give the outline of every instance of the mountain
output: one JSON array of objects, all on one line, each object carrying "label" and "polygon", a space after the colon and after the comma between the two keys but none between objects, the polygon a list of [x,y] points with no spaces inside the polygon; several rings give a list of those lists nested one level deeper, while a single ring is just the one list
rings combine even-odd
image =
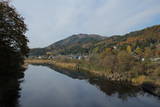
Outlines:
[{"label": "mountain", "polygon": [[55,54],[65,54],[63,55],[70,54],[88,54],[90,47],[92,46],[96,43],[104,39],[105,39],[105,37],[95,34],[75,34],[77,35],[73,35],[67,38],[54,43],[49,46],[48,46],[44,48],[39,48],[31,49],[30,54],[30,56],[37,56],[46,54],[47,52],[51,52]]},{"label": "mountain", "polygon": [[93,52],[97,52],[100,53],[106,49],[107,48],[112,48],[115,46],[119,48],[120,49],[126,49],[126,46],[130,45],[133,48],[131,49],[135,49],[138,47],[142,49],[143,49],[146,47],[154,48],[155,47],[159,45],[160,41],[160,25],[156,25],[151,27],[150,27],[137,31],[131,32],[127,34],[123,35],[116,35],[109,37],[104,37],[99,35],[93,34],[81,34],[73,35],[67,38],[54,43],[49,46],[44,48],[32,49],[31,50],[30,54],[31,56],[44,55],[48,52],[50,52],[56,54],[61,54],[65,55],[74,54],[88,54]]}]

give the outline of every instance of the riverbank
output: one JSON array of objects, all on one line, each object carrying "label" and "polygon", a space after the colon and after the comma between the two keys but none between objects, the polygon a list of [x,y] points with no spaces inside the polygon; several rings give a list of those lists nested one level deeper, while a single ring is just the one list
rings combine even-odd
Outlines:
[{"label": "riverbank", "polygon": [[29,64],[45,64],[50,65],[56,68],[69,71],[72,72],[80,72],[78,71],[90,73],[96,77],[98,77],[96,78],[102,77],[109,80],[114,81],[129,82],[134,85],[137,86],[139,86],[144,90],[154,95],[159,96],[160,96],[160,86],[158,82],[156,81],[151,80],[144,76],[132,77],[132,73],[119,73],[115,72],[115,73],[106,72],[102,70],[91,69],[90,65],[84,64],[86,63],[82,64],[78,62],[61,62],[52,60],[42,59],[28,59],[24,61],[26,62],[24,63]]},{"label": "riverbank", "polygon": [[68,70],[73,72],[77,72],[81,71],[90,73],[98,77],[103,77],[109,80],[116,81],[132,81],[130,80],[129,80],[128,76],[125,75],[127,74],[113,73],[109,73],[101,70],[91,69],[91,67],[85,67],[90,65],[85,64],[85,66],[77,62],[61,62],[50,60],[44,59],[46,60],[42,59],[28,59],[24,61],[26,62],[24,63],[33,64],[48,64],[54,66],[54,67],[63,69]]}]

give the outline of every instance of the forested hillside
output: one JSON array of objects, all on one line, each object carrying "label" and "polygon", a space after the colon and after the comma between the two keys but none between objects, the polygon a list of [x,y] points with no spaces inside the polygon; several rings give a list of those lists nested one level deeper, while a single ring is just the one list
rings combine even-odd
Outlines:
[{"label": "forested hillside", "polygon": [[[95,52],[100,52],[106,49],[107,48],[111,48],[116,46],[116,48],[122,49],[126,49],[127,46],[129,46],[133,49],[131,50],[135,50],[136,48],[140,48],[144,51],[145,48],[148,47],[152,49],[158,48],[160,39],[160,25],[155,25],[157,26],[153,26],[142,30],[129,33],[125,35],[119,36],[114,36],[107,38],[106,39],[101,41],[97,43],[92,47],[94,47],[92,51]],[[157,52],[158,54],[158,50],[156,50]]]},{"label": "forested hillside", "polygon": [[54,43],[47,47],[43,48],[36,48],[31,50],[30,53],[31,56],[35,56],[44,55],[48,52],[50,52],[55,55],[62,54],[62,55],[75,54],[88,54],[92,46],[96,43],[106,38],[104,37],[99,35],[93,34],[76,34],[78,35],[73,35],[67,38]]}]

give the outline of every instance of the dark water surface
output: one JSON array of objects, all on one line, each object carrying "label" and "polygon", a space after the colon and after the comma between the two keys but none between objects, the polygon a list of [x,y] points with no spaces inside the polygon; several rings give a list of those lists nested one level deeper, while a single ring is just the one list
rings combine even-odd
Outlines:
[{"label": "dark water surface", "polygon": [[[29,65],[28,69],[25,72],[25,76],[22,83],[19,79],[17,84],[16,87],[15,94],[12,90],[12,94],[8,95],[10,91],[9,88],[7,92],[6,92],[2,90],[6,90],[6,87],[11,87],[13,87],[12,83],[9,82],[9,85],[1,85],[0,88],[0,105],[2,105],[2,103],[8,103],[12,102],[12,106],[5,106],[8,107],[160,107],[160,99],[144,92],[136,89],[127,85],[118,85],[111,82],[102,81],[98,80],[82,80],[70,77],[61,73],[57,72],[54,70],[50,68],[45,66],[41,66]],[[15,97],[10,97],[10,99],[5,100],[5,93],[9,96],[13,96]],[[18,85],[19,89],[16,89]]]}]

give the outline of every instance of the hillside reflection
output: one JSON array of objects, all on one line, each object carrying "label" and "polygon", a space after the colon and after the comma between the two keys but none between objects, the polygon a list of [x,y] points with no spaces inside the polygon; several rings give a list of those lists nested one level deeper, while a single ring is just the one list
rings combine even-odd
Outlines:
[{"label": "hillside reflection", "polygon": [[1,73],[0,78],[0,107],[19,107],[19,101],[18,101],[20,96],[20,92],[21,88],[20,87],[20,83],[22,82],[24,75],[24,74],[22,71],[21,73],[14,75],[10,76],[2,75]]},{"label": "hillside reflection", "polygon": [[73,72],[65,70],[64,70],[57,68],[54,67],[49,65],[44,65],[47,66],[56,71],[66,75],[74,79],[81,79],[79,80],[87,79],[90,84],[94,85],[98,88],[108,96],[112,96],[116,94],[118,98],[124,101],[127,101],[129,97],[136,97],[140,94],[142,95],[145,93],[138,87],[136,87],[127,82],[123,81],[122,82],[112,81],[107,80],[103,78],[99,78],[94,76],[91,74],[86,73],[82,72]]}]

